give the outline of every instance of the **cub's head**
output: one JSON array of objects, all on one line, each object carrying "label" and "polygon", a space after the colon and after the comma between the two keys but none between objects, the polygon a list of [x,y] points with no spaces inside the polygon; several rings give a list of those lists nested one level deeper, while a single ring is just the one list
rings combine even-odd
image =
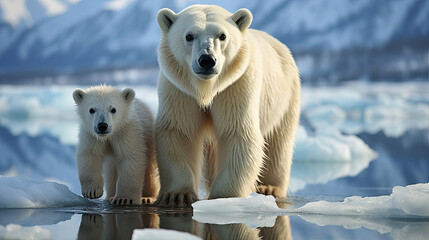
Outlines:
[{"label": "cub's head", "polygon": [[[248,53],[246,44],[244,44],[246,31],[250,25],[252,20],[252,15],[248,9],[241,9],[232,14],[226,10],[220,7],[211,5],[193,5],[176,14],[171,9],[162,9],[158,12],[157,19],[162,33],[162,37],[159,50],[159,61],[161,70],[165,73],[170,80],[176,81],[175,85],[186,92],[190,92],[189,86],[201,92],[205,81],[211,83],[211,91],[220,91],[241,75],[246,69],[248,62]],[[179,82],[185,79],[192,82]],[[229,83],[222,83],[224,81]]]},{"label": "cub's head", "polygon": [[134,90],[128,88],[121,91],[109,86],[98,86],[87,89],[88,90],[76,89],[73,93],[73,98],[77,106],[78,113],[80,118],[80,131],[86,131],[98,139],[106,139],[115,133],[114,132],[122,127],[127,120],[130,107],[135,95]]}]

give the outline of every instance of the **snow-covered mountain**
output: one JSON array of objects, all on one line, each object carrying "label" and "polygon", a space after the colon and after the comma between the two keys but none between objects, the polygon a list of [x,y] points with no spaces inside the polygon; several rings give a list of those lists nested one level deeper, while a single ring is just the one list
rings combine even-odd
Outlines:
[{"label": "snow-covered mountain", "polygon": [[9,46],[21,32],[34,26],[44,19],[65,13],[70,6],[81,0],[0,0],[0,53],[9,47]]},{"label": "snow-covered mountain", "polygon": [[[370,79],[385,78],[403,79],[423,77],[427,76],[429,37],[429,1],[421,0],[393,0],[389,1],[355,0],[312,0],[300,1],[296,0],[250,1],[211,0],[207,1],[183,0],[161,0],[157,1],[137,0],[117,0],[113,1],[93,0],[82,0],[73,5],[67,5],[67,11],[59,15],[40,21],[33,26],[21,32],[2,53],[0,48],[0,80],[5,81],[18,77],[55,73],[72,73],[76,72],[148,66],[156,66],[156,49],[160,35],[156,19],[156,13],[160,8],[167,7],[177,12],[194,3],[217,4],[232,12],[242,7],[250,8],[254,16],[252,27],[266,31],[278,38],[290,47],[300,68],[304,81],[313,82],[327,80],[334,81],[364,78]],[[71,0],[41,0],[33,2],[45,2],[70,3]]]}]

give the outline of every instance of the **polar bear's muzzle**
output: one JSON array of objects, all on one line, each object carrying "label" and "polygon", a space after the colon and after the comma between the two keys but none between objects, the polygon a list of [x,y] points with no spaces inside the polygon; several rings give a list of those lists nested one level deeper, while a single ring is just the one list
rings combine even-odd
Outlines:
[{"label": "polar bear's muzzle", "polygon": [[98,123],[96,127],[95,132],[98,134],[106,134],[110,132],[109,127],[110,126],[106,123],[102,122],[103,123]]},{"label": "polar bear's muzzle", "polygon": [[216,69],[216,67],[217,61],[213,54],[203,54],[198,58],[197,62],[198,63],[193,66],[193,70],[199,77],[203,79],[207,79],[214,75],[218,73]]},{"label": "polar bear's muzzle", "polygon": [[98,117],[98,121],[94,125],[94,132],[100,135],[104,135],[110,133],[112,129],[110,125],[109,127],[108,121],[106,121],[105,113],[104,115],[103,113]]},{"label": "polar bear's muzzle", "polygon": [[202,54],[198,60],[199,67],[204,70],[207,71],[211,70],[216,64],[216,58],[211,54],[204,54],[203,56]]}]

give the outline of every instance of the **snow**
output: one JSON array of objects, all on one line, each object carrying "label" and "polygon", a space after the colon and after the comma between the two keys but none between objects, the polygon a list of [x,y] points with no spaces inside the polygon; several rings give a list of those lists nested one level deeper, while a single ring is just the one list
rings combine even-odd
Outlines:
[{"label": "snow", "polygon": [[[343,202],[330,202],[324,201],[310,202],[300,207],[283,209],[278,207],[273,196],[267,196],[253,193],[246,198],[230,198],[198,201],[192,205],[194,212],[193,219],[199,222],[217,224],[244,223],[250,227],[270,227],[274,226],[276,216],[296,214],[304,218],[321,219],[325,216],[336,216],[328,219],[341,219],[342,216],[358,216],[359,220],[364,219],[380,219],[405,218],[414,218],[416,219],[429,217],[429,182],[405,186],[394,186],[392,193],[388,196],[366,197],[354,196],[345,198]],[[343,222],[344,225],[348,224]]]},{"label": "snow", "polygon": [[67,6],[63,3],[57,0],[39,0],[39,1],[45,8],[48,15],[48,16],[52,16],[57,15],[64,13],[67,9]]},{"label": "snow", "polygon": [[112,1],[106,2],[104,8],[110,10],[117,10],[115,11],[121,10],[128,6],[128,4],[129,4],[135,1],[136,0],[114,0]]},{"label": "snow", "polygon": [[0,196],[0,208],[42,208],[57,207],[80,206],[85,206],[92,205],[90,201],[71,192],[67,186],[58,183],[36,180],[20,177],[5,177],[0,175],[0,192],[2,193]]},{"label": "snow", "polygon": [[12,1],[8,0],[0,0],[0,6],[2,13],[2,20],[10,24],[14,27],[17,27],[22,20],[28,24],[31,23],[31,19],[25,4],[25,0],[16,0]]},{"label": "snow", "polygon": [[166,229],[135,229],[132,236],[132,240],[141,240],[145,239],[162,240],[166,239],[185,240],[200,240],[201,238],[186,232],[179,231]]},{"label": "snow", "polygon": [[23,227],[19,225],[15,224],[10,224],[6,226],[5,227],[0,225],[0,237],[3,239],[14,239],[18,240],[37,239],[51,239],[51,235],[49,230],[45,228],[39,226],[29,227]]}]

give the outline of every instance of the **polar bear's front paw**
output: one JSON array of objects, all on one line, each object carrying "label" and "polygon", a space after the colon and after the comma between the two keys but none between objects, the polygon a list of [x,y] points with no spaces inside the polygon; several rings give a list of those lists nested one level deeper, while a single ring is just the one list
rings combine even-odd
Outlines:
[{"label": "polar bear's front paw", "polygon": [[119,206],[134,205],[139,205],[141,204],[141,200],[140,199],[136,199],[125,197],[114,197],[110,199],[110,203],[115,206]]},{"label": "polar bear's front paw", "polygon": [[86,198],[94,199],[99,198],[103,195],[103,185],[92,183],[92,184],[85,185],[87,186],[82,185],[82,195]]},{"label": "polar bear's front paw", "polygon": [[275,186],[267,185],[258,185],[257,188],[257,193],[263,194],[266,195],[272,195],[276,198],[285,198],[286,196],[286,194],[284,190],[279,187]]},{"label": "polar bear's front paw", "polygon": [[191,207],[191,204],[198,200],[197,195],[191,192],[164,192],[166,193],[161,193],[158,197],[154,205],[158,207],[180,208],[186,208]]}]

